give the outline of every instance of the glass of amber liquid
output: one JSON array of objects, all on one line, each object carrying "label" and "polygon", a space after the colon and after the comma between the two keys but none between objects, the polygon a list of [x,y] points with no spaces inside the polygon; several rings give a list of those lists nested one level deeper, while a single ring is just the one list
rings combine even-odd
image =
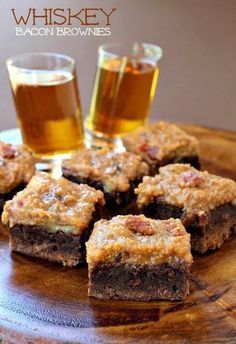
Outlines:
[{"label": "glass of amber liquid", "polygon": [[32,53],[16,56],[7,60],[7,65],[19,124],[24,142],[30,147],[35,156],[42,160],[53,159],[77,149],[83,143],[83,125],[80,100],[77,84],[74,59],[68,56],[52,53]]},{"label": "glass of amber liquid", "polygon": [[99,47],[98,56],[98,63],[94,86],[89,113],[86,124],[88,132],[94,137],[108,139],[112,140],[144,124],[147,120],[151,103],[155,93],[159,72],[158,63],[162,56],[162,49],[156,45],[141,43],[134,43],[130,45],[118,44],[108,44]]}]

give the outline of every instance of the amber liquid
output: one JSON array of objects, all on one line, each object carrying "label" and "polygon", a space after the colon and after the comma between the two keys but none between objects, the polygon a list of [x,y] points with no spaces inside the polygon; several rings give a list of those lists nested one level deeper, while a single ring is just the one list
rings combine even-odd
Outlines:
[{"label": "amber liquid", "polygon": [[78,148],[83,140],[83,133],[82,118],[79,94],[77,87],[76,77],[67,72],[55,72],[54,75],[46,73],[38,78],[35,85],[31,79],[25,77],[21,82],[17,81],[11,80],[15,104],[18,116],[19,123],[24,141],[32,150],[37,155],[46,157],[69,152]]},{"label": "amber liquid", "polygon": [[106,136],[115,137],[130,131],[141,125],[143,125],[147,119],[151,102],[154,97],[159,71],[157,66],[145,61],[141,62],[117,59],[106,61],[100,66],[98,66],[91,103],[89,114],[87,121],[87,128],[91,131]]}]

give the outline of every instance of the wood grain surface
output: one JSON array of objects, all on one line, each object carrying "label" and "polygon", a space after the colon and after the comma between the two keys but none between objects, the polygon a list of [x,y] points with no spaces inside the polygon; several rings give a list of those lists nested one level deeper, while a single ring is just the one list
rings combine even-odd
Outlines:
[{"label": "wood grain surface", "polygon": [[[87,293],[87,270],[86,266],[71,269],[48,263],[40,260],[30,259],[18,254],[11,254],[8,245],[8,235],[4,229],[0,227],[0,336],[2,340],[17,344],[34,343],[152,343],[218,343],[236,343],[236,236],[232,237],[223,245],[221,249],[206,255],[194,255],[194,262],[191,278],[191,293],[185,301],[179,302],[152,302],[104,301],[88,298]],[[199,138],[201,146],[202,166],[211,172],[236,179],[236,133],[210,129],[188,125],[183,125],[187,131]]]}]

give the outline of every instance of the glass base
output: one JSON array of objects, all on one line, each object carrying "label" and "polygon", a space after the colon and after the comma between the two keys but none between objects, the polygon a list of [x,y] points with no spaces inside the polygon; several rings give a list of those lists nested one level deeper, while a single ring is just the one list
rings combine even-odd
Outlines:
[{"label": "glass base", "polygon": [[40,157],[36,155],[35,157],[36,161],[36,169],[39,171],[46,172],[50,173],[52,177],[58,179],[62,174],[61,163],[62,165],[62,160],[70,158],[71,154],[72,153],[67,153],[65,154],[61,154],[50,156],[44,156]]},{"label": "glass base", "polygon": [[85,139],[86,145],[88,148],[95,147],[108,147],[116,151],[125,151],[122,141],[120,137],[110,137],[103,134],[99,132],[94,132],[86,128],[85,133]]}]

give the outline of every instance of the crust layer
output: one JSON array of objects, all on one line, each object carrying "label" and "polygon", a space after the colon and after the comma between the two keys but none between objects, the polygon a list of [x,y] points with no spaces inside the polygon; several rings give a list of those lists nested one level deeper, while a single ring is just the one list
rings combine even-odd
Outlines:
[{"label": "crust layer", "polygon": [[183,300],[189,293],[189,285],[188,280],[189,270],[189,266],[183,262],[178,262],[174,267],[168,264],[163,264],[154,266],[144,265],[143,266],[126,264],[112,263],[99,264],[93,270],[89,272],[89,296],[104,299],[131,300],[149,301],[154,300],[168,300],[172,301],[179,300]]},{"label": "crust layer", "polygon": [[68,266],[72,267],[76,265],[83,260],[83,251],[82,238],[78,236],[70,234],[66,234],[62,232],[52,233],[48,232],[46,228],[40,228],[33,226],[25,226],[17,225],[10,229],[10,246],[12,251],[24,254],[30,256],[45,259],[54,262],[62,263],[64,266]]}]

